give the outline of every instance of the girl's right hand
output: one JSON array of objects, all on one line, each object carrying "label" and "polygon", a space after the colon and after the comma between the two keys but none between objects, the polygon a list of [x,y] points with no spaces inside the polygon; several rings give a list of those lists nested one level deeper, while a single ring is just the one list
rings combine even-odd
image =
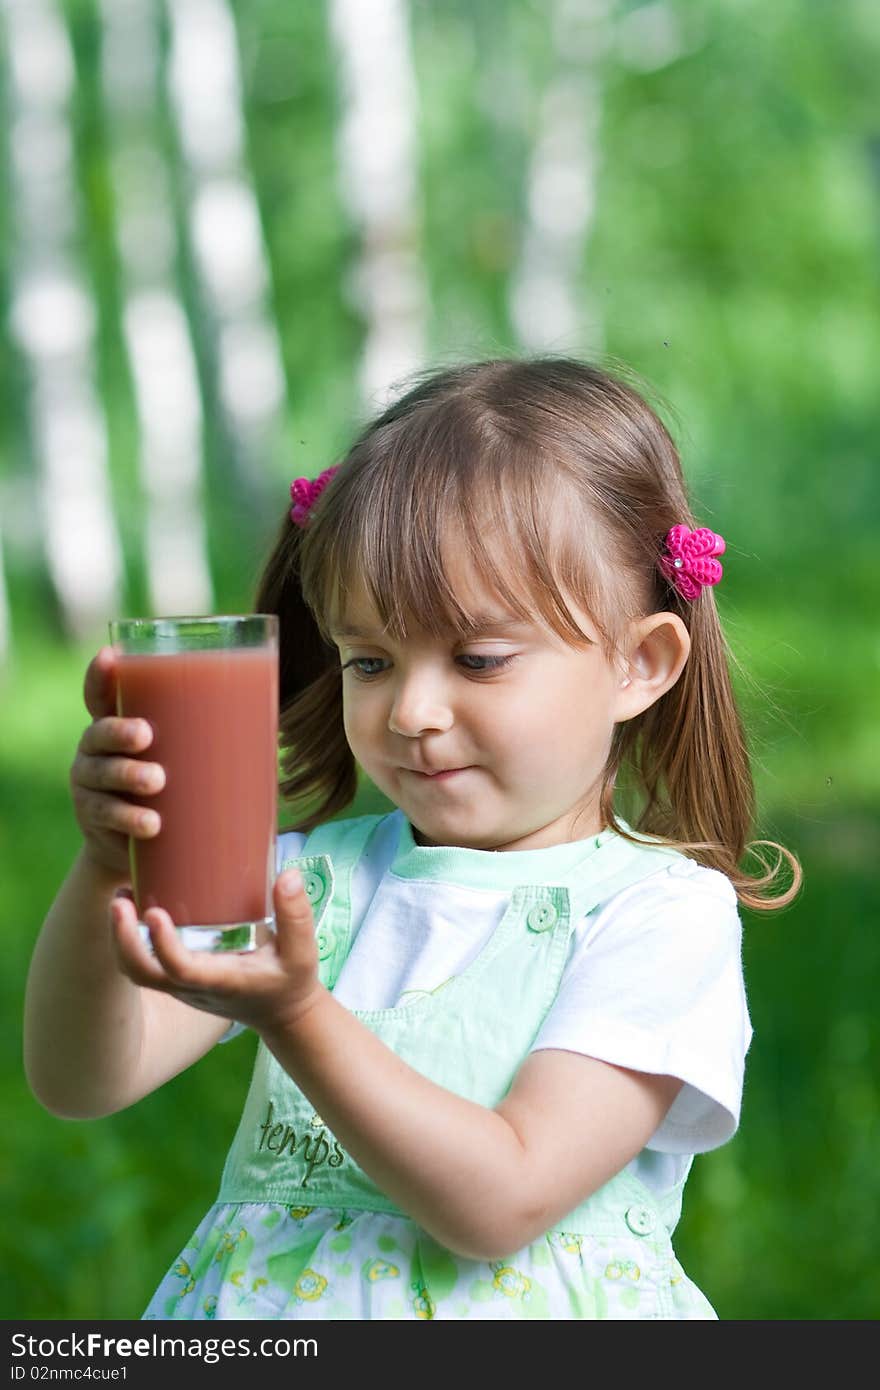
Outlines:
[{"label": "girl's right hand", "polygon": [[145,761],[142,756],[152,740],[152,731],[147,720],[116,716],[116,659],[112,647],[102,647],[89,664],[84,681],[84,700],[93,720],[81,738],[69,776],[75,816],[82,831],[88,856],[99,865],[129,878],[128,837],[150,838],[159,832],[160,820],[158,813],[135,802],[133,798],[150,797],[163,789],[165,782],[164,770],[156,763]]}]

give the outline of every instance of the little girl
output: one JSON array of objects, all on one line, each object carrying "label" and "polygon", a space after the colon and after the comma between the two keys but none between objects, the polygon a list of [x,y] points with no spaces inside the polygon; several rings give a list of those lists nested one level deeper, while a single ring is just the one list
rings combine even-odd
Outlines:
[{"label": "little girl", "polygon": [[[674,444],[649,405],[624,380],[571,360],[491,360],[432,375],[368,426],[338,467],[298,481],[254,606],[280,616],[283,794],[302,814],[278,842],[274,941],[247,955],[213,955],[186,950],[163,909],[145,913],[152,950],[142,942],[128,885],[127,837],[158,834],[162,767],[149,761],[150,727],[115,715],[114,652],[103,647],[86,673],[85,700],[92,716],[71,769],[72,796],[85,843],[42,928],[28,981],[25,1064],[34,1093],[55,1114],[105,1116],[136,1102],[244,1025],[259,1035],[255,1074],[213,1207],[160,1283],[146,1318],[409,1319],[713,1319],[717,1314],[676,1262],[671,1241],[693,1155],[724,1144],[737,1128],[750,1027],[742,979],[739,904],[764,911],[789,903],[801,884],[797,859],[788,891],[769,895],[779,868],[752,879],[740,868],[753,816],[753,786],[714,596],[725,540],[692,518]],[[350,818],[357,764],[397,809]],[[628,776],[632,824],[614,808],[615,787]]]}]

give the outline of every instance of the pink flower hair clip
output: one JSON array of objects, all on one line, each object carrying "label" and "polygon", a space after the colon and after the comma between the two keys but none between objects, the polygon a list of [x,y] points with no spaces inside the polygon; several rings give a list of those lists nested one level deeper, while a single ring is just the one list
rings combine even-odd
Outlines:
[{"label": "pink flower hair clip", "polygon": [[725,542],[722,536],[707,528],[698,528],[692,531],[686,526],[680,524],[671,528],[665,539],[665,545],[668,553],[660,556],[659,565],[664,575],[685,599],[692,601],[698,597],[703,588],[715,585],[721,580],[723,573],[722,565],[714,557],[725,552]]},{"label": "pink flower hair clip", "polygon": [[314,481],[304,477],[296,478],[290,485],[291,498],[294,504],[289,512],[292,522],[301,528],[305,527],[316,500],[337,471],[339,464],[325,469]]}]

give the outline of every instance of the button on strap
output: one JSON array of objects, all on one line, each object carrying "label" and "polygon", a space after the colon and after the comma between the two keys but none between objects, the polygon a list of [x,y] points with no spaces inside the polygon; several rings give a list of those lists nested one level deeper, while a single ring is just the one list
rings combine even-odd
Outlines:
[{"label": "button on strap", "polygon": [[316,906],[322,899],[326,890],[326,885],[321,875],[312,871],[306,871],[303,875],[303,884],[306,895],[311,905]]},{"label": "button on strap", "polygon": [[[326,890],[326,883],[322,876],[314,871],[304,871],[303,876],[304,890],[309,901],[313,908],[317,907],[324,897]],[[319,959],[323,961],[333,954],[335,943],[333,931],[325,928],[318,931],[316,937]]]},{"label": "button on strap", "polygon": [[280,867],[281,871],[297,867],[302,877],[303,890],[313,912],[316,945],[321,966],[321,981],[332,988],[337,972],[336,965],[345,936],[345,923],[340,923],[331,910],[334,894],[335,879],[333,863],[329,855],[320,854],[312,856],[304,855],[284,859]]},{"label": "button on strap", "polygon": [[536,933],[544,932],[552,928],[558,919],[558,910],[552,902],[546,901],[535,904],[529,911],[526,919],[528,928]]},{"label": "button on strap", "polygon": [[652,1211],[644,1206],[633,1205],[628,1208],[625,1214],[625,1221],[631,1232],[639,1236],[648,1236],[655,1230],[656,1220]]}]

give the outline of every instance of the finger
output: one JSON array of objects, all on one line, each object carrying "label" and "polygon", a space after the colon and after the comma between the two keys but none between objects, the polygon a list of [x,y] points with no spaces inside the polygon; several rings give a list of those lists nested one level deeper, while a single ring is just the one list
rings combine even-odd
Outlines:
[{"label": "finger", "polygon": [[123,792],[134,795],[155,795],[163,789],[165,784],[165,773],[161,765],[130,758],[107,755],[93,755],[80,752],[74,762],[75,778],[80,786],[90,790]]},{"label": "finger", "polygon": [[142,938],[133,901],[127,898],[118,896],[112,900],[110,908],[111,925],[115,947],[121,967],[126,975],[136,984],[153,988],[167,989],[169,983],[163,968],[150,952]]},{"label": "finger", "polygon": [[116,712],[116,656],[112,646],[103,646],[89,664],[84,681],[84,698],[87,709],[95,719]]},{"label": "finger", "polygon": [[146,719],[130,717],[105,716],[96,720],[84,730],[79,746],[80,751],[86,754],[105,755],[115,753],[125,753],[136,755],[143,752],[152,742],[153,734],[151,726]]},{"label": "finger", "polygon": [[307,943],[310,949],[314,950],[314,919],[310,902],[305,892],[301,873],[295,869],[286,871],[276,878],[273,893],[278,954],[287,962],[301,961],[303,948]]},{"label": "finger", "polygon": [[188,972],[187,958],[191,955],[182,944],[170,915],[164,909],[150,908],[144,914],[144,921],[148,928],[154,955],[165,971],[167,977],[181,983]]},{"label": "finger", "polygon": [[144,920],[149,929],[153,951],[176,991],[197,995],[205,991],[219,996],[227,992],[234,983],[233,974],[235,967],[230,965],[229,957],[217,957],[208,952],[189,950],[183,943],[169,914],[162,908],[150,908],[144,914]]},{"label": "finger", "polygon": [[147,839],[155,837],[161,829],[161,817],[155,809],[138,805],[122,798],[84,788],[73,779],[72,792],[76,813],[81,826],[99,830],[108,830],[137,839]]}]

